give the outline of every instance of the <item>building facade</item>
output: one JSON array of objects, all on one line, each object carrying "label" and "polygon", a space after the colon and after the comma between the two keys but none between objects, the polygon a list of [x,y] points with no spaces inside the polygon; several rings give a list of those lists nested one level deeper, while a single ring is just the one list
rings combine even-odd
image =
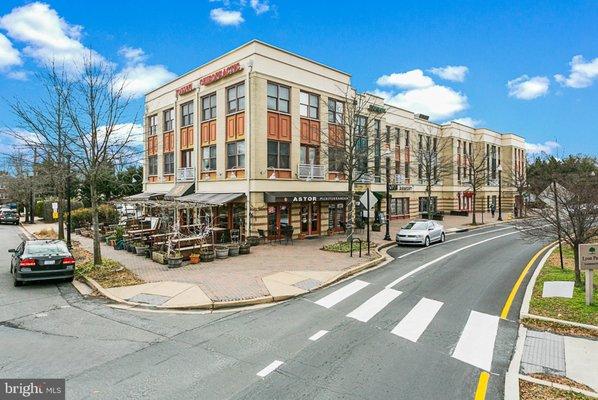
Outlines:
[{"label": "building facade", "polygon": [[[275,235],[284,227],[293,226],[295,236],[310,236],[331,233],[345,229],[347,203],[349,199],[346,175],[339,170],[330,139],[340,128],[348,92],[352,91],[349,74],[258,41],[252,41],[146,94],[144,124],[145,131],[144,192],[145,197],[164,195],[165,200],[193,201],[213,205],[217,225],[230,229],[239,229],[247,234],[265,233]],[[479,211],[497,202],[499,166],[505,171],[525,171],[524,139],[514,134],[502,134],[486,129],[475,129],[453,122],[444,126],[432,123],[426,117],[385,104],[382,98],[367,94],[374,117],[374,141],[384,144],[386,152],[368,161],[368,174],[354,187],[357,193],[369,189],[380,197],[379,208],[385,212],[386,175],[391,177],[391,218],[414,218],[427,209],[427,198],[416,151],[424,138],[431,137],[443,143],[442,150],[452,161],[450,168],[433,186],[431,207],[442,212],[470,211],[472,207],[472,189],[469,183],[471,153],[482,152],[486,165],[486,182],[476,190],[476,206]],[[503,176],[502,210],[512,210],[516,201],[514,189]],[[184,216],[188,221],[201,217],[198,213]]]}]

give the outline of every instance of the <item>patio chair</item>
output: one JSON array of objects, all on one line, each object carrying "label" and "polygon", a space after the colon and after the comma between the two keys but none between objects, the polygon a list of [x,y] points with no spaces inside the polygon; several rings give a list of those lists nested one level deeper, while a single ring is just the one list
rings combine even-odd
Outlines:
[{"label": "patio chair", "polygon": [[267,241],[267,237],[263,229],[258,229],[258,236],[260,241],[263,241],[264,245]]},{"label": "patio chair", "polygon": [[288,226],[284,229],[285,241],[285,245],[288,244],[289,240],[290,240],[292,245],[294,244],[293,241],[293,233],[294,229],[292,226]]}]

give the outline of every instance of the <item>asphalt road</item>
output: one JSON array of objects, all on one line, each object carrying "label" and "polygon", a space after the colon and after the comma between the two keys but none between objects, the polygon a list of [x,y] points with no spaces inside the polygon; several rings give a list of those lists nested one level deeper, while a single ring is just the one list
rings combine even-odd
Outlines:
[{"label": "asphalt road", "polygon": [[525,242],[515,230],[507,226],[488,228],[448,236],[446,243],[428,248],[393,248],[389,252],[396,259],[384,267],[370,271],[327,288],[274,306],[242,311],[207,314],[142,312],[116,309],[97,299],[83,299],[70,284],[35,284],[14,289],[9,271],[9,249],[19,243],[18,227],[0,226],[0,259],[5,266],[0,273],[0,378],[30,377],[67,378],[67,399],[473,399],[482,370],[490,371],[487,399],[503,399],[504,378],[514,347],[518,325],[516,321],[523,293],[519,290],[507,319],[498,318],[510,291],[523,268],[542,244]]}]

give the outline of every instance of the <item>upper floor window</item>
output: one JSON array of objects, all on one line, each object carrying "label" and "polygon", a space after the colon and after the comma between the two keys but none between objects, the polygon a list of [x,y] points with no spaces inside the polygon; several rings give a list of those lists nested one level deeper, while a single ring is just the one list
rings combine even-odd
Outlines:
[{"label": "upper floor window", "polygon": [[174,109],[170,109],[163,112],[163,128],[164,132],[172,131],[174,127]]},{"label": "upper floor window", "polygon": [[232,142],[227,143],[227,169],[244,168],[245,164],[245,140],[240,141]]},{"label": "upper floor window", "polygon": [[410,145],[410,132],[407,130],[405,130],[405,147],[409,147]]},{"label": "upper floor window", "polygon": [[165,153],[164,156],[164,164],[163,171],[164,175],[170,175],[174,174],[174,152],[169,152],[171,153]]},{"label": "upper floor window", "polygon": [[188,102],[181,105],[181,126],[183,127],[188,126],[193,124],[194,111],[193,108],[193,101]]},{"label": "upper floor window", "polygon": [[344,103],[333,99],[328,99],[328,119],[329,123],[342,124],[344,116]]},{"label": "upper floor window", "polygon": [[148,135],[155,135],[157,132],[157,115],[152,115],[148,117],[148,130],[147,128]]},{"label": "upper floor window", "polygon": [[300,94],[300,116],[309,118],[314,119],[318,119],[319,113],[319,96],[314,94],[302,91]]},{"label": "upper floor window", "polygon": [[268,168],[279,168],[286,169],[290,168],[290,160],[289,156],[290,152],[290,144],[287,142],[272,141],[268,141],[267,148],[268,154],[267,160]]},{"label": "upper floor window", "polygon": [[235,113],[244,110],[245,106],[245,86],[244,82],[238,84],[231,87],[227,88],[227,113]]},{"label": "upper floor window", "polygon": [[211,146],[207,146],[202,148],[202,171],[216,171],[216,144]]},{"label": "upper floor window", "polygon": [[289,112],[290,92],[289,87],[273,83],[268,83],[267,94],[267,101],[268,109],[281,112],[287,113]]},{"label": "upper floor window", "polygon": [[216,118],[216,95],[215,93],[202,97],[201,101],[202,107],[202,121],[210,120]]},{"label": "upper floor window", "polygon": [[148,175],[150,176],[154,176],[158,175],[158,160],[157,156],[152,156],[148,157]]},{"label": "upper floor window", "polygon": [[395,128],[395,132],[396,136],[395,141],[396,139],[396,147],[398,148],[402,147],[400,145],[401,134],[400,136],[400,128]]}]

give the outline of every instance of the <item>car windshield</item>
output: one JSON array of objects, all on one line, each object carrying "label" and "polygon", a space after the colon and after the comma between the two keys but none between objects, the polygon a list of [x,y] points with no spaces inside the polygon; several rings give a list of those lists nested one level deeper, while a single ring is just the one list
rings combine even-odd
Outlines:
[{"label": "car windshield", "polygon": [[403,229],[410,230],[426,230],[427,228],[427,223],[423,222],[411,222],[407,224]]},{"label": "car windshield", "polygon": [[64,242],[60,241],[50,241],[48,242],[30,242],[26,244],[26,252],[30,255],[46,255],[65,254],[69,254],[68,248]]},{"label": "car windshield", "polygon": [[2,213],[6,216],[11,217],[15,216],[16,214],[15,212],[11,211],[3,211]]}]

